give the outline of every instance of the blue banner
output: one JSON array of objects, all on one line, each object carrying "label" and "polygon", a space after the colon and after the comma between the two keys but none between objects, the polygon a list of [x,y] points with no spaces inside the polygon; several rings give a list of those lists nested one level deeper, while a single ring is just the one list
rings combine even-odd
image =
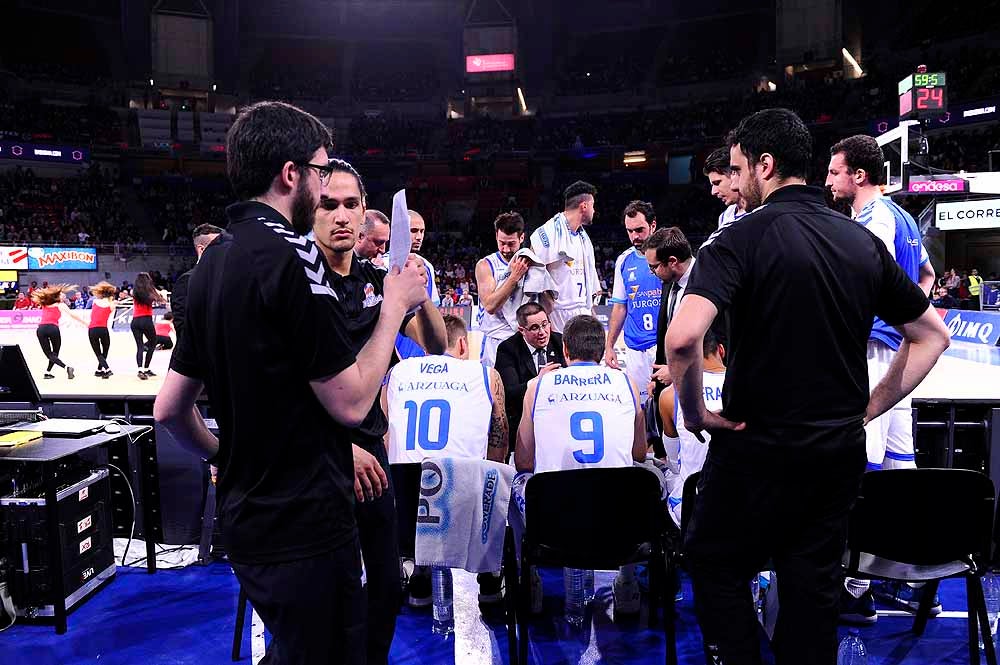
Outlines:
[{"label": "blue banner", "polygon": [[79,270],[92,271],[98,268],[97,252],[96,248],[80,247],[48,247],[30,246],[28,250],[28,263],[27,270]]},{"label": "blue banner", "polygon": [[985,345],[994,346],[1000,341],[1000,314],[994,313],[969,310],[947,310],[944,314],[944,321],[950,332],[953,340]]}]

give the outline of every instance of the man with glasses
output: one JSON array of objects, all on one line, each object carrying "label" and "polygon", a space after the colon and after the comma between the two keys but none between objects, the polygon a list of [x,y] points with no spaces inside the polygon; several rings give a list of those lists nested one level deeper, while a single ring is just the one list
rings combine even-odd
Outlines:
[{"label": "man with glasses", "polygon": [[[154,419],[168,429],[177,443],[218,466],[218,513],[232,569],[272,636],[265,659],[269,663],[364,663],[366,606],[363,565],[354,514],[352,449],[345,429],[361,424],[378,394],[393,351],[393,342],[407,312],[427,300],[423,267],[414,261],[385,275],[381,315],[368,343],[357,352],[348,338],[344,312],[330,282],[330,268],[316,245],[304,236],[312,226],[323,188],[331,178],[327,152],[332,146],[331,132],[315,117],[287,103],[261,102],[243,109],[227,134],[227,172],[239,202],[227,208],[228,230],[209,245],[190,281],[187,322],[154,406]],[[205,388],[219,426],[219,438],[210,433],[194,405]]]},{"label": "man with glasses", "polygon": [[511,451],[513,451],[525,393],[529,381],[565,365],[561,333],[552,331],[548,316],[542,306],[534,301],[521,306],[516,313],[519,332],[500,344],[497,350],[495,368],[502,378],[506,393],[506,410],[509,426]]},{"label": "man with glasses", "polygon": [[364,213],[364,217],[358,235],[357,242],[355,246],[355,253],[362,258],[368,260],[375,265],[380,267],[384,265],[383,257],[388,249],[391,223],[384,213],[374,209],[367,209]]}]

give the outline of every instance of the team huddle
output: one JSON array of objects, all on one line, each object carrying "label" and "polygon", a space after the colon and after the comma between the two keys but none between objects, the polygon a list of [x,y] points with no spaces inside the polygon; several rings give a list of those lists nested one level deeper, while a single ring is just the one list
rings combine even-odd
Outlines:
[{"label": "team huddle", "polygon": [[[178,443],[219,466],[219,517],[234,572],[273,636],[269,654],[282,662],[387,662],[398,606],[400,562],[390,464],[445,457],[486,459],[516,467],[512,499],[519,508],[532,474],[639,464],[655,474],[674,522],[687,509],[695,516],[685,538],[705,641],[733,662],[754,662],[756,625],[745,583],[774,553],[776,570],[802,578],[784,587],[782,662],[824,662],[835,645],[837,592],[862,600],[868,591],[838,575],[847,510],[858,492],[866,446],[869,465],[913,466],[913,436],[889,410],[921,380],[947,345],[947,331],[915,284],[932,275],[913,218],[879,194],[882,157],[874,138],[853,136],[833,147],[827,182],[835,197],[851,203],[856,223],[828,209],[821,191],[805,184],[813,141],[801,119],[783,108],[748,115],[702,169],[726,209],[697,255],[678,227],[658,228],[654,205],[634,200],[621,213],[631,247],[616,260],[609,330],[595,317],[594,296],[601,290],[588,226],[594,220],[596,188],[579,180],[565,189],[563,209],[525,238],[525,221],[515,212],[495,219],[497,250],[476,264],[483,342],[479,360],[472,360],[465,320],[441,314],[433,266],[419,254],[427,231],[424,217],[410,210],[410,253],[403,266],[385,267],[391,227],[384,214],[368,210],[362,177],[349,163],[328,157],[333,137],[318,119],[285,103],[263,101],[240,112],[227,137],[227,171],[240,202],[227,209],[229,228],[209,243],[190,277],[184,326],[153,412]],[[804,357],[825,344],[814,373],[803,379],[795,352],[780,358],[773,343],[795,320],[781,289],[756,289],[764,273],[782,282],[815,312],[804,324],[810,336],[783,340]],[[614,583],[616,613],[639,611],[635,570],[626,566]],[[785,540],[760,542],[746,529],[760,518],[789,526]],[[409,580],[410,604],[431,604],[428,571],[415,570]],[[206,388],[220,427],[217,439],[195,414],[194,404]],[[481,573],[479,600],[488,604],[502,597],[499,577]],[[780,466],[803,451],[828,459],[779,476]],[[686,478],[703,469],[696,506],[683,506],[681,491]],[[778,384],[795,379],[824,398],[801,389],[777,404]],[[820,267],[854,262],[854,267],[834,277]],[[626,352],[623,372],[614,346],[623,330]],[[752,456],[755,474],[743,473]]]}]

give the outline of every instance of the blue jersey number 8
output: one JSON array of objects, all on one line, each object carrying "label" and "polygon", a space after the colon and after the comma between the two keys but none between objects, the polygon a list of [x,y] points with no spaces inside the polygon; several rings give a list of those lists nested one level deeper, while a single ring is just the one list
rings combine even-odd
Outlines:
[{"label": "blue jersey number 8", "polygon": [[[572,414],[570,421],[571,436],[578,441],[593,441],[593,452],[587,454],[582,450],[577,450],[573,452],[574,459],[581,464],[594,464],[600,462],[604,456],[604,441],[603,420],[601,414],[597,412],[577,412]],[[583,427],[584,423],[589,423],[588,427]]]},{"label": "blue jersey number 8", "polygon": [[[413,401],[405,401],[404,406],[407,412],[406,445],[406,450],[415,450],[417,443],[423,450],[442,450],[447,444],[449,435],[451,410],[449,401],[444,400],[428,400],[419,405]],[[438,410],[438,422],[437,435],[434,440],[430,440],[430,421],[434,410]]]}]

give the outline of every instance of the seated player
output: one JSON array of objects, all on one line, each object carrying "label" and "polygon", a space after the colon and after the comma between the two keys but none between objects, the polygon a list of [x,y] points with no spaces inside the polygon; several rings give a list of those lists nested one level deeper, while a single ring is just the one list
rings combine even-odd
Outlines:
[{"label": "seated player", "polygon": [[[444,355],[432,355],[405,359],[392,368],[382,394],[383,405],[389,421],[386,443],[390,464],[420,462],[426,458],[484,458],[503,464],[509,448],[503,384],[497,371],[469,358],[469,346],[464,319],[451,315],[444,315],[448,346]],[[410,578],[410,605],[417,608],[431,603],[430,570],[420,568]],[[482,573],[479,577],[481,604],[501,600],[500,577]]]},{"label": "seated player", "polygon": [[[568,367],[556,369],[530,381],[527,386],[515,453],[515,466],[520,473],[539,473],[573,469],[626,467],[645,461],[647,450],[644,417],[636,399],[639,393],[634,383],[621,371],[600,365],[605,350],[605,334],[602,324],[592,315],[578,315],[568,320],[563,332],[563,348]],[[616,613],[626,614],[639,612],[639,589],[634,566],[625,566],[614,583]],[[520,476],[514,483],[515,504],[523,511],[525,476]]]},{"label": "seated player", "polygon": [[[702,435],[705,439],[704,444],[684,427],[684,416],[675,394],[675,389],[672,384],[661,392],[658,405],[663,425],[664,444],[668,457],[667,461],[671,471],[668,475],[668,506],[671,517],[679,527],[681,521],[683,483],[693,474],[700,471],[704,463],[711,438],[707,432]],[[723,361],[725,350],[717,341],[712,332],[707,332],[703,344],[704,369],[702,374],[706,408],[710,411],[719,411],[722,407],[722,391],[725,378],[725,368]]]}]

